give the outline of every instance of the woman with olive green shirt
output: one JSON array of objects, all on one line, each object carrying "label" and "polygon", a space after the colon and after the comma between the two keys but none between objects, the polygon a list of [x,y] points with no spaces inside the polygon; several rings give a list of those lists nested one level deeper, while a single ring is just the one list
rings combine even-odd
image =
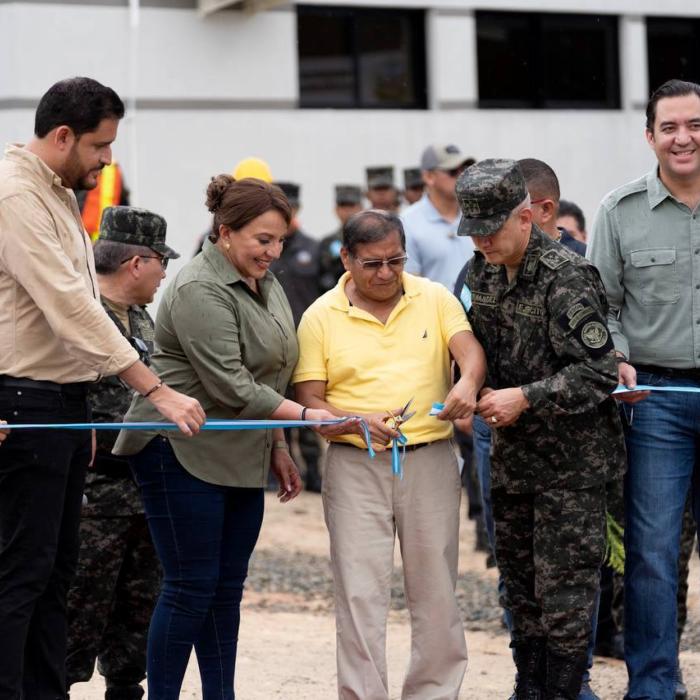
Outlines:
[{"label": "woman with olive green shirt", "polygon": [[[208,418],[241,419],[264,418],[270,416],[280,404],[298,357],[298,345],[290,308],[281,286],[270,273],[258,282],[260,294],[252,292],[236,268],[229,263],[214,243],[205,240],[203,251],[182,270],[166,290],[157,313],[156,340],[157,349],[151,364],[161,380],[171,387],[187,387],[187,394],[199,400]],[[182,439],[171,431],[164,431],[180,463],[193,475],[208,482],[226,486],[261,487],[266,485],[272,441],[272,430],[248,430],[244,431],[202,431],[195,437]],[[121,431],[115,447],[115,454],[130,455],[140,452],[157,433],[149,431]],[[150,403],[137,395],[125,420],[156,421],[161,419]],[[292,417],[299,418],[301,407]],[[235,460],[232,454],[233,442],[235,446]]]},{"label": "woman with olive green shirt", "polygon": [[[232,700],[241,597],[249,560],[261,526],[268,467],[273,470],[280,484],[280,501],[289,501],[301,491],[301,479],[284,442],[282,429],[269,430],[205,431],[187,440],[172,432],[121,432],[113,452],[128,455],[143,497],[147,520],[164,572],[162,589],[151,622],[148,641],[148,687],[150,700],[177,700],[191,650],[196,650],[202,683],[202,695],[209,700]],[[156,318],[156,348],[151,365],[163,383],[198,399],[209,418],[299,419],[304,407],[283,397],[299,352],[290,308],[279,283],[267,268],[279,256],[292,213],[281,190],[255,178],[236,182],[226,174],[212,179],[207,191],[207,206],[214,216],[212,233],[202,252],[179,272],[166,291]],[[147,401],[137,395],[125,420],[149,422],[158,418]],[[305,411],[308,420],[334,420],[330,412],[311,408]],[[327,436],[356,428],[332,426],[316,429]]]}]

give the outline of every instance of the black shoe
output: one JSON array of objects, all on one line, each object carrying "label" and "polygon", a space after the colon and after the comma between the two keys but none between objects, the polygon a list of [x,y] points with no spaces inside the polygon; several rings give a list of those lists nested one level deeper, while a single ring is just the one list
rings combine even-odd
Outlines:
[{"label": "black shoe", "polygon": [[545,654],[546,644],[544,638],[535,638],[511,644],[515,663],[517,671],[515,688],[510,700],[544,700],[544,681],[543,673],[545,666]]},{"label": "black shoe", "polygon": [[602,657],[624,660],[624,637],[623,633],[616,633],[609,637],[601,639],[597,639],[593,651],[594,655]]},{"label": "black shoe", "polygon": [[548,650],[546,656],[546,689],[545,696],[546,700],[577,700],[583,683],[583,677],[587,668],[587,653],[577,657],[560,655]]},{"label": "black shoe", "polygon": [[678,666],[675,687],[674,691],[675,693],[675,700],[688,700],[688,692],[687,688],[684,683],[682,673],[680,666]]}]

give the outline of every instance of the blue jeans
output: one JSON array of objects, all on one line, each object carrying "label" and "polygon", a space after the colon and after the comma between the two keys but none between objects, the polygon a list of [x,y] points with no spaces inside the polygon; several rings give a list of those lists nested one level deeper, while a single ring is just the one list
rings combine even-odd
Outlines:
[{"label": "blue jeans", "polygon": [[[491,549],[495,553],[495,531],[491,495],[490,455],[491,449],[491,430],[481,417],[474,415],[473,426],[474,454],[479,481],[481,488],[483,515]],[[591,620],[592,630],[588,650],[588,665],[583,681],[590,681],[590,672],[593,662],[593,651],[596,633],[598,614],[598,604],[595,604]],[[509,610],[504,607],[504,621],[510,633],[512,629],[512,618]],[[501,576],[499,576],[498,588],[500,597],[503,598],[504,586]],[[598,591],[598,603],[600,593]]]},{"label": "blue jeans", "polygon": [[192,647],[196,651],[202,684],[203,700],[234,700],[234,678],[241,599],[249,561],[261,527],[264,505],[264,489],[224,487],[202,481],[191,475],[179,464],[168,441],[163,438],[154,438],[141,453],[129,458],[143,497],[147,520],[164,574],[161,592],[152,617],[148,639],[147,662],[148,693],[151,700],[177,700]]},{"label": "blue jeans", "polygon": [[[671,700],[674,696],[677,659],[677,634],[676,630],[679,541],[684,508],[688,490],[693,485],[693,509],[696,520],[700,514],[697,486],[700,474],[696,467],[700,434],[700,393],[653,392],[649,397],[632,407],[624,406],[627,419],[626,436],[628,470],[625,481],[625,653],[629,676],[628,699]],[[656,375],[638,372],[638,384],[698,386],[697,382],[685,379],[666,379]]]}]

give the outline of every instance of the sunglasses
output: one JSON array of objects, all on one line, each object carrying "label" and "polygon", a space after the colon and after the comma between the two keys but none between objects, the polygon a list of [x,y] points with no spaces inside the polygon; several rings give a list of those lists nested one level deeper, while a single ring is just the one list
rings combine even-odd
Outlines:
[{"label": "sunglasses", "polygon": [[359,258],[354,258],[356,260],[363,270],[378,271],[386,264],[392,269],[402,269],[408,259],[408,256],[404,255],[388,259],[378,260],[363,260]]}]

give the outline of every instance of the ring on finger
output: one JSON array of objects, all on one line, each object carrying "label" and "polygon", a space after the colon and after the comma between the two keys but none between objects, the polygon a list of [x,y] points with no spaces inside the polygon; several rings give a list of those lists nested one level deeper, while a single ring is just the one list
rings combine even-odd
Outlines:
[{"label": "ring on finger", "polygon": [[497,423],[498,419],[497,420],[496,416],[492,416],[491,419],[490,418],[492,424],[493,424]]}]

